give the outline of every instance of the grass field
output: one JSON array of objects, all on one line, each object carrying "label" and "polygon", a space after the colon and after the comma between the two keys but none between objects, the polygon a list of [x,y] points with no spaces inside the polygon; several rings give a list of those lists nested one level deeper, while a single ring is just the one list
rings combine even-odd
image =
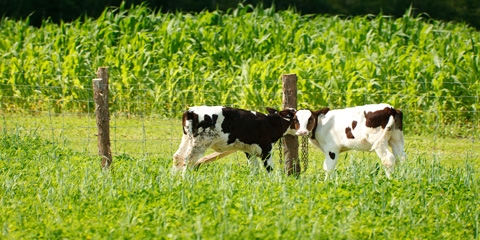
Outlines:
[{"label": "grass field", "polygon": [[[99,158],[95,156],[96,143],[93,135],[88,145],[76,142],[81,136],[94,134],[94,129],[85,128],[87,117],[64,117],[59,121],[36,116],[34,121],[22,119],[4,119],[0,141],[0,202],[3,210],[0,216],[1,238],[7,239],[32,238],[102,238],[221,239],[323,239],[327,238],[348,239],[382,238],[411,239],[478,239],[480,204],[478,183],[480,162],[477,146],[479,140],[412,136],[406,135],[407,161],[398,166],[394,179],[387,180],[378,159],[373,153],[351,152],[342,155],[338,165],[337,179],[323,183],[323,155],[316,149],[310,148],[309,169],[297,179],[284,175],[278,166],[273,173],[268,174],[263,170],[253,175],[242,153],[234,154],[191,173],[184,179],[171,172],[172,161],[171,154],[176,149],[181,133],[180,127],[173,127],[158,134],[159,141],[150,140],[151,133],[136,127],[116,129],[119,136],[128,136],[133,139],[140,134],[148,137],[145,147],[158,154],[135,154],[139,147],[131,142],[114,151],[114,167],[112,172],[101,171]],[[133,118],[118,120],[119,126],[151,126],[151,122]],[[173,126],[170,120],[163,119],[155,124],[165,126]],[[64,130],[54,130],[62,125]]]},{"label": "grass field", "polygon": [[[38,28],[30,26],[28,19],[17,21],[6,18],[0,20],[0,204],[0,239],[348,239],[479,239],[479,138],[480,80],[480,32],[465,25],[436,21],[425,16],[413,16],[409,9],[402,18],[379,16],[340,17],[336,16],[302,15],[292,10],[283,11],[241,5],[226,12],[176,13],[159,13],[142,6],[105,10],[98,19],[85,18],[55,24],[47,20]],[[185,178],[171,172],[172,157],[181,138],[180,115],[190,105],[225,105],[257,110],[281,105],[281,74],[296,73],[298,77],[299,108],[339,108],[372,103],[389,103],[404,111],[407,160],[399,166],[392,180],[387,180],[378,159],[373,153],[349,152],[341,155],[335,179],[324,183],[323,156],[317,149],[309,148],[309,168],[297,178],[285,176],[278,165],[270,175],[263,171],[253,174],[242,153],[237,153],[189,173]],[[99,66],[109,66],[113,171],[102,171],[97,153],[96,123],[93,116],[92,81]]]}]

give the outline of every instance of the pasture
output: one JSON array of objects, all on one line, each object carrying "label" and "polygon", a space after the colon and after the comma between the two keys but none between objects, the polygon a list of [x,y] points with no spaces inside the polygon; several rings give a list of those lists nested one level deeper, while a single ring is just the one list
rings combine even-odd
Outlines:
[{"label": "pasture", "polygon": [[[29,20],[18,21],[2,18],[0,22],[0,161],[0,239],[60,238],[103,239],[316,239],[478,239],[480,206],[479,193],[480,154],[478,148],[479,137],[480,81],[479,32],[464,24],[439,22],[424,16],[412,16],[408,10],[402,18],[394,19],[388,16],[351,17],[302,15],[292,10],[278,12],[273,9],[240,5],[226,12],[176,13],[159,13],[142,6],[106,10],[98,19],[82,18],[72,22],[55,24],[46,19],[40,28],[29,26]],[[324,182],[323,153],[309,146],[309,168],[297,178],[285,176],[278,165],[272,173],[251,173],[243,153],[236,153],[188,174],[185,179],[171,172],[172,158],[181,138],[180,115],[190,105],[224,105],[265,112],[265,106],[277,108],[281,105],[281,75],[287,73],[298,74],[298,108],[339,108],[370,103],[388,103],[403,111],[407,160],[398,166],[391,181],[386,177],[375,153],[351,152],[341,154],[335,179]],[[91,88],[96,69],[101,66],[109,66],[113,171],[102,171],[97,153],[97,134]],[[278,151],[274,151],[274,160],[279,163]]]},{"label": "pasture", "polygon": [[[2,238],[13,239],[26,238],[140,238],[189,239],[193,238],[226,239],[237,238],[288,239],[313,239],[336,238],[356,239],[375,238],[419,238],[476,239],[479,233],[479,171],[480,163],[477,143],[471,139],[442,138],[434,135],[424,136],[405,135],[408,159],[397,168],[392,180],[387,180],[375,153],[350,152],[341,154],[335,180],[325,182],[322,166],[324,155],[317,149],[309,148],[309,167],[298,179],[286,176],[278,167],[270,175],[263,170],[253,175],[243,153],[237,153],[205,166],[183,179],[171,172],[173,152],[178,145],[181,134],[179,120],[125,118],[113,119],[116,134],[127,141],[112,143],[112,150],[115,154],[113,172],[102,171],[96,153],[95,118],[72,116],[67,117],[15,116],[4,117],[2,128],[0,166],[2,216]],[[156,130],[143,132],[142,125],[149,129],[158,126]],[[90,121],[92,128],[81,127]],[[123,128],[128,123],[139,127]],[[141,143],[142,135],[148,140]]]}]

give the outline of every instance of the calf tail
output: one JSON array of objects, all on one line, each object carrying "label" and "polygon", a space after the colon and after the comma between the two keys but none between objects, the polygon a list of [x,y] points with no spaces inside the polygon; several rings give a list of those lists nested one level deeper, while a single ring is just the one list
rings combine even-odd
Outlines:
[{"label": "calf tail", "polygon": [[383,130],[382,134],[374,143],[371,148],[371,150],[373,150],[377,149],[378,145],[384,140],[388,132],[392,131],[394,128],[395,123],[395,119],[394,116],[390,116],[388,122]]}]

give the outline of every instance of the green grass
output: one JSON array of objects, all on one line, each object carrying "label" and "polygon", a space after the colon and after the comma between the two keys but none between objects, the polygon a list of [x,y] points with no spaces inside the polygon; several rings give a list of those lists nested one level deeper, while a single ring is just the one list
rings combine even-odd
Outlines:
[{"label": "green grass", "polygon": [[[464,25],[426,20],[407,11],[402,18],[394,19],[387,16],[371,16],[348,18],[325,16],[301,15],[291,10],[278,12],[260,7],[244,6],[224,12],[178,13],[155,13],[142,5],[126,11],[122,8],[108,9],[97,19],[79,19],[70,23],[54,24],[46,20],[41,28],[30,27],[27,21],[0,20],[0,136],[0,239],[60,238],[165,239],[355,239],[378,238],[409,239],[479,239],[479,176],[480,162],[478,150],[479,66],[480,33]],[[181,138],[180,115],[190,105],[227,105],[262,111],[265,106],[279,107],[281,103],[281,74],[292,72],[299,76],[298,93],[300,108],[340,107],[382,102],[390,103],[404,111],[406,148],[409,159],[398,167],[392,180],[387,180],[377,157],[373,153],[349,152],[341,155],[336,179],[325,183],[322,166],[324,155],[310,146],[309,169],[298,178],[284,176],[278,165],[273,173],[252,174],[242,153],[233,154],[187,175],[185,179],[171,173],[172,156]],[[102,171],[97,153],[96,125],[93,113],[91,82],[99,66],[109,66],[113,171]]]},{"label": "green grass", "polygon": [[[346,239],[389,238],[402,239],[415,238],[478,239],[480,204],[478,183],[480,162],[479,154],[472,140],[431,137],[406,136],[408,160],[398,167],[393,180],[387,180],[378,159],[373,153],[351,152],[342,154],[338,166],[337,179],[323,183],[324,174],[322,169],[323,157],[319,150],[310,147],[309,169],[297,179],[285,176],[278,168],[269,174],[262,170],[255,174],[250,171],[243,154],[238,153],[203,167],[198,171],[189,173],[185,179],[171,172],[172,161],[171,152],[176,150],[181,128],[171,129],[172,140],[165,139],[148,146],[161,151],[157,154],[136,154],[138,146],[127,143],[121,153],[115,152],[113,171],[101,171],[99,158],[74,141],[75,135],[84,128],[74,128],[70,123],[86,122],[84,118],[63,116],[64,131],[61,138],[52,136],[47,124],[33,121],[16,119],[17,124],[5,121],[1,132],[0,147],[0,202],[2,206],[0,237],[7,239],[30,238],[148,238],[182,239],[201,238],[226,239],[238,238],[287,239],[306,239],[342,238]],[[150,126],[148,121],[133,118],[118,121],[119,125]],[[142,135],[137,129],[131,136]],[[54,120],[50,126],[57,126]],[[46,125],[44,130],[39,125]]]},{"label": "green grass", "polygon": [[[180,143],[182,132],[180,119],[168,119],[157,115],[143,116],[120,114],[112,114],[110,120],[111,147],[114,155],[125,158],[161,157],[171,157]],[[32,132],[44,139],[63,147],[67,147],[77,152],[93,156],[97,154],[97,129],[95,116],[79,114],[58,114],[44,115],[4,114],[1,120],[1,131],[15,131],[21,134],[28,134]],[[411,147],[418,154],[432,154],[441,155],[446,153],[451,154],[447,149],[456,149],[459,153],[475,152],[478,139],[478,132],[461,132],[462,126],[434,126],[435,134],[419,135],[414,131],[405,131],[407,139],[406,148],[408,152]],[[446,137],[444,131],[449,129],[456,130],[457,134],[452,134],[454,138]],[[316,158],[323,158],[322,154],[316,155],[317,150],[312,148],[310,152]],[[243,154],[239,154],[240,158],[244,158]]]}]

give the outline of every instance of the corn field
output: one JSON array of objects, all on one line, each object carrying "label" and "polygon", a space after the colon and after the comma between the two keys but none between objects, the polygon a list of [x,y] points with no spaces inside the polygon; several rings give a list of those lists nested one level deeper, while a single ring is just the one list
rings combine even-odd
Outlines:
[{"label": "corn field", "polygon": [[[281,74],[296,73],[299,78],[299,108],[341,107],[372,103],[386,102],[409,112],[409,121],[417,124],[434,123],[463,125],[466,131],[478,129],[478,116],[480,84],[479,61],[480,33],[466,25],[433,21],[425,16],[412,16],[410,9],[402,18],[394,19],[387,16],[368,16],[347,18],[299,14],[292,10],[276,12],[274,8],[240,6],[225,12],[175,13],[159,13],[144,6],[136,6],[127,11],[123,8],[106,9],[98,19],[84,18],[58,24],[45,20],[40,28],[30,27],[28,19],[18,22],[3,17],[0,23],[0,95],[2,112],[85,112],[93,107],[90,90],[96,69],[101,66],[109,66],[112,112],[158,114],[167,117],[178,117],[187,106],[204,104],[211,105],[225,105],[260,110],[265,106],[281,107]],[[141,98],[143,102],[141,110],[136,103]],[[145,94],[139,97],[138,88]]]}]

